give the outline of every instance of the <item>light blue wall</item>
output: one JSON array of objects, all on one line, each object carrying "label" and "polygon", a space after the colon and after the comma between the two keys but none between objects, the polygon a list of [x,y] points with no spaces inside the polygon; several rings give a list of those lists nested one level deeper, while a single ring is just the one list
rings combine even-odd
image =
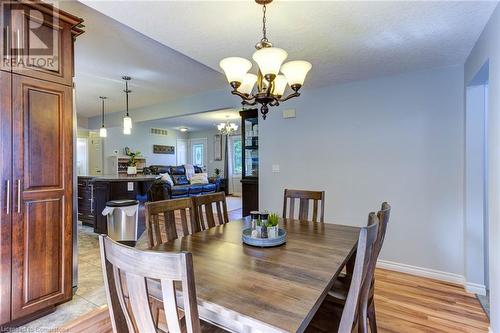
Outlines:
[{"label": "light blue wall", "polygon": [[487,165],[488,173],[488,203],[490,246],[489,252],[490,274],[489,279],[490,283],[491,327],[492,332],[499,333],[500,329],[500,203],[500,97],[499,93],[500,89],[500,41],[499,37],[500,27],[500,9],[498,5],[493,14],[466,61],[465,66],[465,85],[469,84],[484,65],[489,61],[488,121],[487,125],[488,141],[488,161]]},{"label": "light blue wall", "polygon": [[[464,274],[464,216],[463,211],[464,189],[464,126],[463,67],[459,66],[412,73],[316,89],[303,88],[302,96],[272,109],[266,120],[260,122],[260,209],[281,212],[284,188],[326,190],[325,220],[329,222],[360,226],[366,225],[368,213],[379,209],[381,203],[386,200],[392,204],[393,210],[381,258],[393,262],[442,271],[459,280]],[[283,119],[280,112],[286,108],[296,108],[297,118]],[[272,165],[280,165],[280,173],[272,172]]]},{"label": "light blue wall", "polygon": [[124,147],[128,147],[135,151],[139,150],[146,159],[146,165],[176,165],[176,155],[160,154],[153,154],[153,144],[161,145],[176,146],[176,141],[178,137],[184,138],[186,136],[175,130],[168,129],[168,136],[162,136],[150,134],[151,127],[157,128],[154,121],[147,121],[149,122],[134,123],[131,135],[124,135],[121,127],[108,128],[108,137],[103,139],[104,163],[104,170],[107,170],[108,160],[108,156],[114,155],[114,150],[118,150],[120,156],[122,156]]}]

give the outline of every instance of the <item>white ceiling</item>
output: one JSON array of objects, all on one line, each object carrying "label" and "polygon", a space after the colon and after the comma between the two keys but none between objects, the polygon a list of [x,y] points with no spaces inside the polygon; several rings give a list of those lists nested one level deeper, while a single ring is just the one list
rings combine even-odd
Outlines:
[{"label": "white ceiling", "polygon": [[227,121],[232,121],[239,125],[240,121],[239,110],[229,109],[221,110],[200,113],[192,115],[179,117],[158,119],[154,121],[154,126],[162,128],[176,129],[178,130],[183,127],[187,128],[189,132],[202,131],[216,129],[217,124]]},{"label": "white ceiling", "polygon": [[130,98],[130,109],[156,104],[216,88],[223,88],[225,84],[220,73],[173,50],[106,16],[76,1],[60,1],[60,7],[74,15],[84,18],[85,33],[78,37],[75,47],[75,74],[77,109],[78,114],[87,117],[99,115],[101,111],[99,96],[107,96],[106,107],[106,113],[125,110],[124,82],[120,77],[127,75],[131,76],[130,87],[132,91]]},{"label": "white ceiling", "polygon": [[[314,66],[305,84],[313,87],[383,76],[408,71],[463,63],[498,2],[484,1],[297,1],[275,0],[268,8],[268,37],[274,44],[287,50],[291,59],[302,59],[310,61]],[[80,0],[88,5],[148,36],[216,70],[220,59],[229,56],[242,56],[251,59],[254,44],[261,39],[261,7],[251,1],[102,1]],[[212,84],[217,87],[225,82],[220,75]]]}]

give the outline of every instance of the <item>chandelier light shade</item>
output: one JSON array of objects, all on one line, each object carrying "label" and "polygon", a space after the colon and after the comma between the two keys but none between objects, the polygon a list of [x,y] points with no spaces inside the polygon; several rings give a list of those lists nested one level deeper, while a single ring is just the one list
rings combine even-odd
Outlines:
[{"label": "chandelier light shade", "polygon": [[99,136],[102,138],[106,138],[107,136],[107,129],[105,128],[104,119],[105,119],[104,112],[104,103],[106,98],[107,100],[107,97],[103,96],[98,97],[101,99],[102,103],[102,125],[99,132]]},{"label": "chandelier light shade", "polygon": [[281,71],[285,76],[287,81],[290,86],[297,85],[302,86],[305,80],[305,77],[312,67],[311,63],[306,61],[302,61],[298,60],[299,61],[291,61],[286,63],[281,67]]},{"label": "chandelier light shade", "polygon": [[238,57],[229,57],[220,61],[219,65],[224,71],[226,75],[227,79],[229,83],[235,82],[239,82],[241,83],[244,79],[247,73],[252,67],[252,63],[248,60],[244,58]]},{"label": "chandelier light shade", "polygon": [[131,79],[131,77],[127,76],[123,76],[122,78],[125,82],[125,90],[124,90],[126,97],[126,115],[123,119],[123,134],[128,135],[132,134],[131,133],[132,125],[132,120],[130,116],[129,115],[129,95],[132,91],[128,89],[128,83]]},{"label": "chandelier light shade", "polygon": [[[255,0],[263,9],[263,38],[255,46],[257,50],[253,54],[252,58],[257,64],[257,75],[249,72],[252,68],[252,64],[249,60],[239,57],[227,57],[220,61],[220,66],[223,70],[232,89],[231,93],[240,97],[243,105],[261,105],[261,112],[264,120],[269,110],[269,106],[277,106],[281,103],[295,97],[300,97],[299,91],[304,84],[306,76],[312,67],[311,63],[300,60],[284,63],[288,56],[286,51],[277,47],[273,47],[272,43],[267,39],[266,22],[266,5],[270,4],[273,0]],[[288,85],[292,92],[284,98]]]},{"label": "chandelier light shade", "polygon": [[238,90],[240,92],[247,95],[251,94],[252,91],[258,78],[256,74],[247,73],[244,78]]},{"label": "chandelier light shade", "polygon": [[263,76],[267,78],[267,77],[272,75],[276,76],[279,72],[282,64],[286,59],[288,55],[286,51],[280,48],[268,47],[255,51],[252,57],[254,61],[259,65],[259,69]]}]

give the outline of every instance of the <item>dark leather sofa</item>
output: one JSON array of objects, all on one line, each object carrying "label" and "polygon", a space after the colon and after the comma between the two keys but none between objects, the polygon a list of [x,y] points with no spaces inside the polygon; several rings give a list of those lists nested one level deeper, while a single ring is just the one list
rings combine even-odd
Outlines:
[{"label": "dark leather sofa", "polygon": [[[174,183],[173,187],[167,182],[160,179],[155,180],[148,193],[150,201],[155,201],[178,198],[196,196],[211,193],[218,192],[220,187],[220,177],[209,177],[209,184],[190,184],[186,176],[185,166],[173,166],[151,165],[143,171],[148,174],[159,175],[165,173],[169,173]],[[195,166],[195,173],[203,173],[202,168]]]}]

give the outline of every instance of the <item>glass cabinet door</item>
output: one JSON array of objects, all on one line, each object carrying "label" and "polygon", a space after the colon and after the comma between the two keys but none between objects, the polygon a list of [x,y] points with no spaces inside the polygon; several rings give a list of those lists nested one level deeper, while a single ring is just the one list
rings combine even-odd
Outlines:
[{"label": "glass cabinet door", "polygon": [[245,140],[245,155],[245,172],[244,176],[249,177],[258,177],[259,160],[258,153],[258,118],[248,118],[244,120]]}]

